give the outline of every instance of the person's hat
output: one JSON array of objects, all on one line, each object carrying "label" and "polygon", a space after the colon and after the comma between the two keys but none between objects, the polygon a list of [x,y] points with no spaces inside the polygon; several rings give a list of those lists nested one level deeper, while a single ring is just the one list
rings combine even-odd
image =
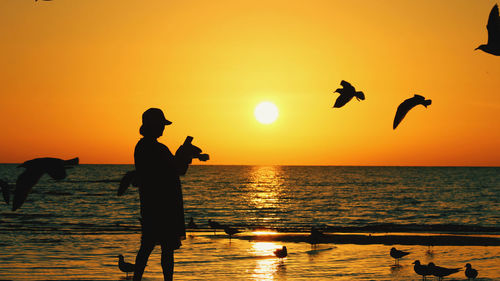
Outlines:
[{"label": "person's hat", "polygon": [[150,108],[144,112],[142,116],[142,121],[143,125],[152,125],[157,124],[168,125],[172,124],[172,122],[166,119],[161,109],[155,108]]}]

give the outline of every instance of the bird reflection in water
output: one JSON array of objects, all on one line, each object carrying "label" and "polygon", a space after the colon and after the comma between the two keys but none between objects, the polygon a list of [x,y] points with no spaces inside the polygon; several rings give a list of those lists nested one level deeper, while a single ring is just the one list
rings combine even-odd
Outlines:
[{"label": "bird reflection in water", "polygon": [[277,249],[282,247],[281,245],[273,242],[254,242],[249,250],[252,255],[257,258],[254,270],[252,276],[254,280],[280,280],[286,272],[286,264],[282,261],[280,261],[275,257],[273,252]]}]

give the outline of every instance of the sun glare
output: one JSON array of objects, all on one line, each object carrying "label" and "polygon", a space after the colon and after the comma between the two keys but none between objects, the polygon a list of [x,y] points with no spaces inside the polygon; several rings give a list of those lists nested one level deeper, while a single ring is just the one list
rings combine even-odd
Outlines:
[{"label": "sun glare", "polygon": [[256,120],[263,124],[268,124],[272,123],[277,120],[278,114],[278,109],[275,104],[265,101],[267,102],[262,102],[257,105],[255,109],[254,113]]}]

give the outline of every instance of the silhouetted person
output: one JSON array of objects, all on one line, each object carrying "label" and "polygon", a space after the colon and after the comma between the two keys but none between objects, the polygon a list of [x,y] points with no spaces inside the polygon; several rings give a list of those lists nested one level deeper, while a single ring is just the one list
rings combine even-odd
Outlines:
[{"label": "silhouetted person", "polygon": [[500,20],[499,9],[496,3],[489,15],[488,23],[487,21],[488,40],[487,44],[483,44],[479,46],[476,50],[480,49],[481,50],[487,53],[492,54],[496,56],[500,56]]},{"label": "silhouetted person", "polygon": [[56,158],[38,158],[27,161],[17,167],[23,167],[27,169],[18,176],[15,189],[12,210],[15,211],[23,204],[32,188],[37,183],[44,173],[46,173],[55,180],[61,180],[67,177],[66,170],[67,169],[74,165],[78,165],[80,159],[76,158],[68,160],[64,160]]},{"label": "silhouetted person", "polygon": [[340,84],[344,88],[339,88],[334,91],[340,94],[340,95],[336,100],[336,101],[333,107],[335,108],[339,108],[343,106],[347,103],[355,96],[358,101],[360,100],[364,100],[365,98],[364,93],[360,91],[358,93],[355,89],[350,83],[344,80],[342,80]]},{"label": "silhouetted person", "polygon": [[163,112],[156,108],[150,108],[143,113],[140,133],[143,137],[137,143],[134,154],[137,182],[139,188],[141,221],[142,228],[141,245],[136,257],[133,281],[141,280],[149,257],[155,245],[159,244],[162,250],[161,259],[161,265],[163,270],[164,280],[172,280],[174,264],[174,251],[181,246],[181,239],[185,239],[185,224],[181,184],[179,176],[185,174],[193,157],[193,146],[185,143],[173,155],[167,147],[156,140],[163,135],[164,127],[171,124],[164,116]]},{"label": "silhouetted person", "polygon": [[398,106],[396,114],[393,123],[393,129],[397,129],[396,128],[410,110],[414,107],[420,104],[426,107],[432,103],[431,99],[427,100],[423,97],[424,96],[414,94],[414,97],[407,99],[404,101]]}]

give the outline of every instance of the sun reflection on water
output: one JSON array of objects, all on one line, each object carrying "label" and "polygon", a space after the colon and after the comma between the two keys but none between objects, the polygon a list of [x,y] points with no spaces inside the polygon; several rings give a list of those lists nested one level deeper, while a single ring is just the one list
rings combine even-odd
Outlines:
[{"label": "sun reflection on water", "polygon": [[281,279],[285,272],[286,268],[284,263],[276,258],[273,252],[277,249],[282,247],[274,242],[256,242],[251,245],[250,253],[258,258],[255,265],[254,271],[251,277],[255,280],[272,280]]}]

